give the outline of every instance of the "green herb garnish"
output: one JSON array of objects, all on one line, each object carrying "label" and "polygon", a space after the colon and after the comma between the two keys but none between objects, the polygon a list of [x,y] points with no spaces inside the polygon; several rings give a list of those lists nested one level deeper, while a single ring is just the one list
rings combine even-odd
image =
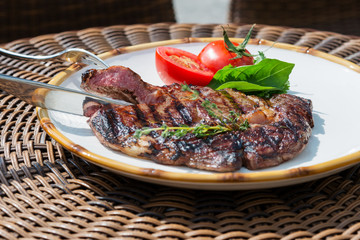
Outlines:
[{"label": "green herb garnish", "polygon": [[203,101],[201,105],[202,105],[211,117],[221,120],[221,118],[217,115],[216,115],[214,111],[217,110],[221,113],[221,112],[218,108],[216,104],[209,101],[210,100],[206,100],[204,101]]},{"label": "green herb garnish", "polygon": [[199,92],[197,90],[191,89],[189,85],[185,84],[182,84],[181,86],[181,90],[184,91],[188,91],[192,92],[191,99],[192,100],[196,100],[199,96]]},{"label": "green herb garnish", "polygon": [[191,133],[195,135],[195,137],[201,137],[210,136],[225,132],[232,130],[222,125],[211,126],[203,124],[199,124],[199,125],[191,127],[187,125],[183,125],[178,127],[172,127],[164,125],[160,127],[154,128],[144,128],[136,130],[135,134],[134,135],[135,138],[139,138],[143,135],[148,135],[152,131],[162,131],[161,136],[161,137],[166,138],[168,138],[174,136],[177,138],[179,138],[183,137],[187,134]]},{"label": "green herb garnish", "polygon": [[246,120],[240,124],[238,124],[236,130],[233,125],[220,125],[220,124],[213,126],[208,125],[204,124],[200,124],[195,126],[184,125],[176,127],[172,127],[164,125],[160,127],[152,128],[144,128],[136,130],[134,136],[135,138],[139,139],[141,136],[150,134],[153,131],[162,131],[161,137],[166,138],[174,137],[179,138],[183,137],[188,134],[192,133],[196,137],[200,138],[202,137],[211,136],[222,133],[237,130],[244,131],[249,128],[249,124],[247,120]]},{"label": "green herb garnish", "polygon": [[269,96],[274,93],[285,93],[289,88],[289,76],[295,64],[285,62],[275,59],[270,59],[266,58],[256,64],[238,67],[227,66],[217,72],[208,86],[216,90],[227,88],[234,88],[248,94],[253,94],[264,97]]},{"label": "green herb garnish", "polygon": [[211,136],[222,133],[226,132],[239,130],[244,131],[250,127],[249,123],[246,119],[241,122],[240,118],[240,114],[230,110],[230,117],[220,116],[215,113],[216,111],[222,114],[215,103],[210,102],[209,100],[202,101],[202,106],[204,107],[211,117],[219,120],[221,124],[218,124],[214,126],[207,125],[205,124],[201,124],[194,126],[183,125],[174,127],[163,125],[160,127],[151,128],[147,127],[142,128],[135,131],[134,137],[138,139],[143,135],[147,135],[154,131],[161,131],[161,137],[166,138],[172,137],[179,138],[183,137],[187,134],[193,133],[195,137],[202,137]]},{"label": "green herb garnish", "polygon": [[263,53],[265,52],[259,51],[258,50],[258,55],[256,56],[254,60],[254,64],[256,64],[260,62],[266,58],[265,54]]},{"label": "green herb garnish", "polygon": [[223,27],[223,35],[224,39],[225,47],[228,51],[235,53],[237,56],[233,58],[229,59],[231,60],[241,58],[244,56],[252,57],[255,56],[247,52],[246,51],[246,46],[248,43],[250,39],[253,28],[254,28],[255,24],[252,26],[244,39],[244,41],[237,46],[234,45],[230,40],[225,29]]}]

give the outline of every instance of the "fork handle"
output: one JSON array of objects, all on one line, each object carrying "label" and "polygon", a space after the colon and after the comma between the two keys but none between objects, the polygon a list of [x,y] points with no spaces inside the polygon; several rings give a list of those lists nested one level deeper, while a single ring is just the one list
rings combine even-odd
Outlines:
[{"label": "fork handle", "polygon": [[[48,60],[56,58],[61,58],[66,61],[75,62],[79,61],[88,65],[92,62],[104,68],[108,68],[110,66],[94,54],[83,49],[75,48],[67,49],[52,55],[42,56],[27,55],[14,52],[6,50],[7,49],[0,48],[0,54],[9,57],[24,60],[30,60],[41,61]],[[86,56],[85,58],[83,57]]]},{"label": "fork handle", "polygon": [[56,57],[57,57],[57,53],[56,55],[42,56],[32,56],[18,53],[6,50],[7,49],[0,48],[0,54],[8,57],[15,58],[23,60],[35,60],[39,61],[46,60]]}]

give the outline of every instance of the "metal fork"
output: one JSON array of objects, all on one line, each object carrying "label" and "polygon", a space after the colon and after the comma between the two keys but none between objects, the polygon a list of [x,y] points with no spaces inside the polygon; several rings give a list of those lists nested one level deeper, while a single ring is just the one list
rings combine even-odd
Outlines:
[{"label": "metal fork", "polygon": [[0,54],[8,57],[26,60],[44,61],[56,58],[59,58],[66,61],[73,63],[77,62],[79,63],[83,63],[87,65],[89,65],[93,64],[98,66],[101,68],[107,68],[110,66],[104,62],[104,61],[94,54],[86,50],[78,48],[73,48],[67,49],[55,54],[46,56],[28,55],[17,53],[0,48]]}]

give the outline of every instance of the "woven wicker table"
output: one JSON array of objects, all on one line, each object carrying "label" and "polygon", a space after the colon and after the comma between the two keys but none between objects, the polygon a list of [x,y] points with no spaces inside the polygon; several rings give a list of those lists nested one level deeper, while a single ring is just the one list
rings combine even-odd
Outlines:
[{"label": "woven wicker table", "polygon": [[[0,199],[0,238],[9,239],[287,239],[360,239],[360,200],[359,165],[335,175],[301,185],[264,190],[230,191],[223,192],[187,190],[155,185],[126,178],[107,171],[82,160],[66,150],[46,134],[40,126],[34,107],[29,105],[10,95],[0,94],[0,135],[0,180],[1,184]],[[221,28],[216,25],[158,23],[150,25],[123,25],[66,32],[15,41],[2,46],[13,51],[29,54],[52,54],[65,48],[76,47],[84,48],[98,54],[120,47],[155,41],[189,37],[221,37]],[[314,48],[346,59],[360,65],[360,38],[328,32],[261,25],[257,25],[252,37]],[[16,76],[36,81],[47,82],[58,73],[67,68],[68,64],[58,61],[43,63],[26,62],[0,57],[0,73]],[[251,25],[229,25],[229,36],[234,37],[244,37]]]}]

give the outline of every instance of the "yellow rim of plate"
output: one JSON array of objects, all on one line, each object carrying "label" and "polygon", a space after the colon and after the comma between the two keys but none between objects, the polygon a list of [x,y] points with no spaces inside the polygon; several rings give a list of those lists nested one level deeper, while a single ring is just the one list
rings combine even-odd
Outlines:
[{"label": "yellow rim of plate", "polygon": [[[71,141],[55,128],[49,117],[47,109],[37,108],[40,123],[44,130],[54,139],[71,152],[99,166],[121,173],[149,178],[155,178],[168,181],[193,182],[200,183],[239,183],[246,183],[267,182],[306,177],[322,174],[351,166],[357,163],[360,158],[360,151],[322,163],[309,166],[282,170],[260,172],[242,173],[235,172],[225,173],[219,173],[209,172],[209,174],[185,173],[170,172],[156,169],[136,167],[129,164],[119,162],[116,160],[104,157],[94,153]],[[281,43],[275,43],[271,41],[259,39],[251,39],[248,44],[271,46],[282,49],[294,51],[322,58],[344,66],[356,72],[360,73],[360,66],[343,59],[308,47],[304,47]],[[197,43],[201,42],[206,43],[223,38],[186,38],[155,42],[120,48],[99,55],[100,58],[105,59],[126,53],[133,52],[156,47],[176,44]],[[50,84],[59,85],[73,73],[80,70],[82,66],[75,64],[64,71],[59,73],[49,82]],[[243,38],[232,38],[233,41],[242,42]]]}]

